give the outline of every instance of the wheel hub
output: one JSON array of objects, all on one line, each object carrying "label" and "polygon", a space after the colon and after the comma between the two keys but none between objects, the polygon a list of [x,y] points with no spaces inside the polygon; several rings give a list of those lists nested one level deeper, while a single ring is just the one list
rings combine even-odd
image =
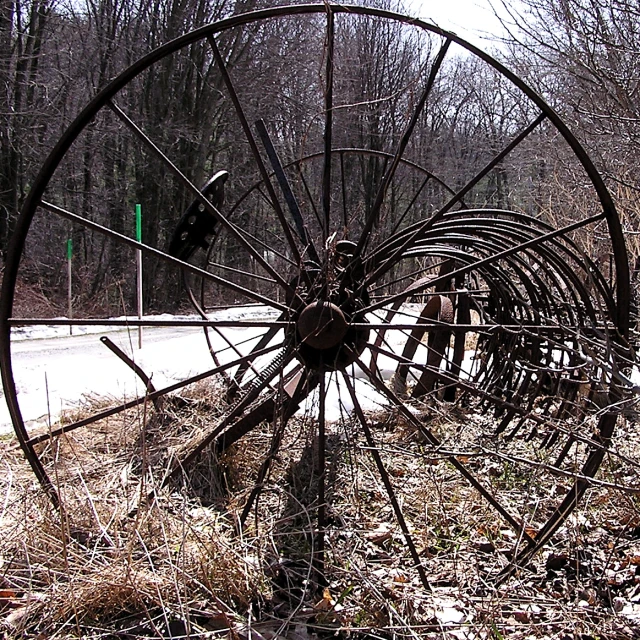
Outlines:
[{"label": "wheel hub", "polygon": [[303,343],[315,349],[322,350],[329,349],[338,345],[343,339],[348,329],[346,318],[338,306],[330,302],[317,301],[310,304],[303,309],[297,323],[298,332]]},{"label": "wheel hub", "polygon": [[[296,317],[296,331],[295,340],[298,345],[299,359],[308,367],[316,370],[329,371],[343,369],[354,362],[364,349],[369,337],[368,329],[352,325],[367,322],[362,311],[369,303],[369,297],[363,284],[364,276],[361,262],[355,254],[355,243],[343,240],[337,242],[324,267],[311,263],[305,265],[304,277],[300,278],[298,290],[302,293],[301,298],[305,301]],[[306,283],[300,288],[300,282]]]}]

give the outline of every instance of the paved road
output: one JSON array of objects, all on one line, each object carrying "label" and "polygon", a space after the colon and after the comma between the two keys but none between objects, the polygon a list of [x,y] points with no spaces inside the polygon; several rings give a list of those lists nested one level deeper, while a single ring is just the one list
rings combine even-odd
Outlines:
[{"label": "paved road", "polygon": [[[54,420],[62,410],[69,409],[93,397],[112,396],[121,400],[143,390],[139,380],[100,340],[101,335],[107,335],[148,373],[158,387],[210,368],[212,364],[202,329],[189,327],[167,328],[144,328],[143,349],[137,350],[137,332],[124,330],[51,338],[20,340],[12,342],[12,362],[20,406],[25,422],[46,423],[49,414]],[[6,403],[2,401],[0,408],[0,433],[5,433],[13,429]]]}]

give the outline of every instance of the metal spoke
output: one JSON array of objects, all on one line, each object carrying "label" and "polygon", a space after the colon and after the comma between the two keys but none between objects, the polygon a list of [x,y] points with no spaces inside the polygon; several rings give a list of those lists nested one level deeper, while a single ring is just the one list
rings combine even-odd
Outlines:
[{"label": "metal spoke", "polygon": [[108,106],[114,113],[161,163],[169,170],[193,197],[197,199],[214,218],[223,225],[232,236],[236,238],[257,263],[278,282],[283,289],[295,296],[295,292],[287,282],[282,277],[246,239],[244,235],[220,212],[180,170],[130,118],[113,102],[109,101]]},{"label": "metal spoke", "polygon": [[96,422],[135,407],[154,400],[191,384],[204,380],[259,356],[268,354],[283,347],[283,343],[263,349],[260,353],[252,353],[232,361],[163,388],[136,398],[132,400],[99,412],[81,420],[65,425],[46,433],[32,438],[28,441],[31,446]]},{"label": "metal spoke", "polygon": [[423,585],[425,589],[430,590],[430,585],[423,565],[405,519],[391,482],[389,475],[383,462],[352,383],[349,376],[343,371],[342,376],[351,397],[355,412],[359,422],[363,430],[369,451],[375,462],[378,472],[387,492],[390,501],[396,518],[404,536],[408,548]]},{"label": "metal spoke", "polygon": [[367,247],[374,224],[378,222],[379,215],[388,189],[407,146],[419,117],[423,110],[445,57],[451,43],[451,39],[446,39],[439,51],[432,66],[423,92],[406,127],[392,161],[387,169],[377,193],[374,203],[363,228],[358,244],[357,253],[362,255]]},{"label": "metal spoke", "polygon": [[300,254],[289,225],[285,217],[265,166],[263,162],[240,101],[224,61],[213,36],[209,35],[207,39],[210,46],[237,115],[265,186],[269,195],[271,205],[275,211],[290,248],[297,262],[300,262]]},{"label": "metal spoke", "polygon": [[[271,383],[272,379],[280,373],[294,357],[295,350],[290,350],[283,354],[282,358],[277,359],[266,367],[264,373],[256,384],[250,384],[248,388],[244,390],[244,394],[225,415],[218,425],[202,436],[196,444],[184,458],[176,461],[173,467],[167,474],[161,486],[165,486],[188,465],[198,457],[208,445],[218,438],[223,437],[225,432],[234,426],[234,422],[238,422],[249,407]],[[249,356],[255,357],[254,353]]]},{"label": "metal spoke", "polygon": [[314,470],[314,474],[318,483],[317,496],[317,533],[314,548],[315,555],[312,563],[320,582],[325,582],[324,574],[325,560],[325,539],[326,517],[325,491],[326,473],[325,449],[326,443],[326,423],[325,419],[326,407],[326,384],[325,373],[320,373],[319,378],[319,398],[318,421],[318,439]]},{"label": "metal spoke", "polygon": [[[308,371],[304,370],[290,398],[284,390],[284,380],[280,381],[276,400],[274,401],[273,414],[274,429],[269,450],[259,470],[252,490],[239,517],[240,527],[243,528],[247,518],[255,502],[264,486],[264,483],[271,466],[279,451],[286,426],[288,421],[298,408],[302,399],[308,395],[312,388],[313,384]],[[300,366],[286,376],[292,380],[300,371]]]},{"label": "metal spoke", "polygon": [[[287,306],[272,300],[205,270],[199,268],[143,243],[138,242],[126,236],[45,201],[41,201],[40,206],[46,210],[86,227],[92,230],[110,237],[125,245],[138,249],[147,254],[152,255],[168,263],[178,267],[183,271],[187,271],[233,290],[246,296],[253,300],[280,310],[287,310]],[[282,280],[279,275],[277,280]]]},{"label": "metal spoke", "polygon": [[290,184],[263,120],[258,120],[255,125],[273,169],[294,222],[297,233],[310,257],[317,262],[319,259],[316,249],[308,233],[302,217],[301,211]]},{"label": "metal spoke", "polygon": [[[367,280],[367,284],[372,283],[393,266],[413,241],[430,228],[456,204],[461,201],[468,192],[512,151],[524,141],[546,118],[546,114],[542,113],[534,121],[500,152],[441,208],[429,219],[423,223],[418,223],[411,228],[403,231],[401,235],[408,235],[401,245],[394,250],[392,254],[380,264]],[[376,262],[376,256],[397,241],[397,237],[392,236],[378,248],[372,255],[367,257],[367,261]]]},{"label": "metal spoke", "polygon": [[[431,445],[436,449],[442,446],[438,438],[408,410],[404,404],[360,359],[356,359],[356,363],[368,377],[376,389],[392,403],[410,423],[414,425]],[[526,540],[528,544],[535,544],[534,540],[524,529],[521,523],[502,507],[493,496],[475,477],[457,457],[450,457],[449,461],[459,472],[496,510],[510,524],[514,530]]]},{"label": "metal spoke", "polygon": [[330,233],[331,186],[332,144],[333,102],[334,43],[334,12],[327,4],[327,21],[325,51],[325,84],[324,107],[325,116],[324,131],[324,147],[322,181],[322,196],[324,219],[323,240],[326,241]]}]

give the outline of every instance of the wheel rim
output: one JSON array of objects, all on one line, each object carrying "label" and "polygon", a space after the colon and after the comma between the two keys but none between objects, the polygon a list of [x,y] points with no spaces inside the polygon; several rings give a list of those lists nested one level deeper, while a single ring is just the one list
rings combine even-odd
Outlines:
[{"label": "wheel rim", "polygon": [[[17,436],[40,482],[59,503],[39,445],[52,439],[51,434],[31,434],[25,426],[13,373],[11,328],[40,321],[16,318],[13,311],[16,283],[37,214],[70,221],[120,247],[138,248],[137,244],[112,228],[43,200],[52,179],[57,179],[76,139],[87,132],[90,121],[109,113],[167,171],[189,198],[199,200],[218,225],[203,267],[170,257],[160,244],[142,246],[144,252],[166,262],[176,273],[185,272],[236,297],[240,303],[266,304],[273,314],[259,326],[249,354],[229,331],[244,329],[243,321],[202,320],[210,350],[217,359],[221,348],[213,345],[210,332],[225,333],[226,350],[235,354],[231,361],[214,360],[214,368],[187,378],[192,381],[239,369],[227,390],[232,401],[223,418],[172,467],[169,475],[178,476],[212,441],[223,450],[268,417],[285,423],[309,394],[318,393],[318,477],[325,478],[326,398],[335,378],[372,455],[415,568],[427,587],[425,570],[358,395],[357,378],[363,375],[387,409],[400,414],[434,451],[449,450],[448,461],[514,530],[519,542],[515,563],[501,569],[504,578],[544,545],[571,512],[600,466],[615,423],[616,411],[600,412],[579,388],[605,386],[611,405],[618,395],[617,383],[605,368],[610,340],[623,346],[629,329],[629,274],[621,228],[611,198],[586,153],[553,110],[508,69],[464,41],[433,26],[380,10],[324,4],[270,9],[220,21],[170,42],[127,69],[97,96],[76,119],[46,161],[21,213],[9,252],[3,284],[1,319],[3,384]],[[253,187],[238,188],[233,206],[214,206],[117,103],[138,77],[155,65],[197,43],[207,43],[218,70],[218,79],[251,151]],[[277,20],[322,20],[324,27],[320,121],[312,153],[283,162],[283,178],[272,177],[278,163],[268,152],[282,153],[270,140],[268,122],[254,134],[240,96],[216,43],[229,32]],[[540,113],[510,137],[510,142],[456,189],[443,187],[424,195],[418,173],[427,171],[409,157],[416,125],[430,99],[451,43],[460,46],[507,79]],[[347,21],[386,21],[417,32],[436,44],[416,90],[422,93],[392,148],[382,153],[372,149],[355,150],[355,162],[335,146],[341,103],[337,90],[344,79],[340,35]],[[529,214],[493,208],[467,209],[463,199],[506,157],[519,148],[542,123],[558,132],[591,182],[594,211],[589,215],[554,226]],[[440,438],[414,413],[413,404],[445,399],[451,403],[471,399],[496,413],[495,442],[487,447],[482,433],[465,449],[517,465],[561,467],[571,450],[579,475],[541,519],[525,510],[513,515],[483,476],[470,470],[450,438]],[[607,277],[585,253],[577,233],[605,223],[616,270]],[[180,381],[53,430],[54,435],[80,429],[186,386]],[[261,239],[241,226],[242,217],[261,197],[274,226]],[[322,480],[318,487],[315,569],[322,575],[326,492]],[[368,155],[375,157],[371,170],[379,182],[366,193],[346,188],[361,183],[365,170],[356,164]],[[462,375],[466,334],[476,334],[479,365]],[[268,473],[272,455],[267,456],[241,514],[245,521]],[[590,413],[599,415],[599,441],[575,431]],[[238,269],[229,249],[234,243],[252,258],[253,271]],[[410,183],[402,210],[390,205],[391,193]],[[542,461],[523,445],[534,440],[546,454]],[[380,370],[382,361],[395,371],[393,385]],[[206,315],[208,290],[201,285],[199,305]]]}]

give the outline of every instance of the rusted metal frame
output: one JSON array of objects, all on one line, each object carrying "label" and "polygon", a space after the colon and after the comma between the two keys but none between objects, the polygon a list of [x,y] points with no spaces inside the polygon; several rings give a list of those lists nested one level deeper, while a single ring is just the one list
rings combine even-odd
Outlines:
[{"label": "rusted metal frame", "polygon": [[[575,288],[585,294],[580,297],[584,300],[588,300],[589,296],[576,274],[565,261],[561,260],[559,256],[553,251],[540,247],[538,252],[525,252],[531,259],[535,260],[542,270],[552,278],[554,274],[548,269],[548,264],[553,264],[559,274],[565,274],[573,283]],[[496,224],[489,228],[478,227],[473,229],[477,236],[446,236],[452,243],[460,243],[466,239],[470,243],[475,244],[479,242],[477,237],[490,237],[495,246],[499,243],[504,243],[505,237],[497,233],[498,225]],[[526,240],[531,239],[531,233],[519,234],[515,228],[506,227],[505,221],[505,231],[514,239]],[[561,242],[549,243],[558,249],[565,250],[568,255],[575,260],[577,264],[581,264],[576,256],[566,249]],[[420,249],[420,244],[407,253],[411,255]],[[442,241],[441,233],[433,233],[434,238]],[[577,307],[580,301],[574,294],[574,303]],[[430,238],[426,238],[424,246],[428,246]],[[558,290],[562,292],[562,287],[558,286]],[[440,226],[437,232],[441,232]],[[461,229],[465,229],[464,224]],[[447,230],[451,233],[451,229]]]},{"label": "rusted metal frame", "polygon": [[[472,395],[490,400],[494,403],[499,403],[521,415],[523,420],[529,420],[542,427],[556,428],[564,434],[595,449],[601,450],[605,453],[619,458],[635,467],[640,468],[640,463],[611,449],[596,440],[582,435],[577,431],[566,427],[551,418],[546,418],[532,412],[530,407],[525,409],[521,406],[492,395],[486,391],[464,380],[460,380],[459,385]],[[418,364],[407,360],[390,349],[386,349],[376,346],[371,347],[381,355],[385,355],[399,362],[415,368],[424,370],[427,365]],[[451,381],[457,384],[459,382],[446,373],[442,373],[443,377],[450,377]]]},{"label": "rusted metal frame", "polygon": [[388,473],[381,456],[359,401],[350,377],[343,371],[342,376],[352,400],[355,412],[364,434],[369,451],[376,465],[380,477],[384,485],[398,523],[401,529],[414,564],[424,588],[430,591],[431,589],[425,570],[400,506]]},{"label": "rusted metal frame", "polygon": [[[365,281],[365,286],[369,286],[381,276],[415,240],[419,239],[423,233],[427,231],[470,191],[474,186],[494,168],[512,151],[528,137],[545,119],[546,115],[542,113],[536,119],[499,153],[477,174],[428,220],[412,226],[388,240],[377,248],[375,252],[365,258],[365,263],[374,264],[373,274]],[[380,254],[385,253],[391,249],[394,253],[380,261]],[[395,249],[391,248],[398,244]]]},{"label": "rusted metal frame", "polygon": [[234,422],[241,418],[250,406],[271,383],[273,379],[293,358],[296,351],[290,349],[283,354],[283,361],[280,367],[273,367],[258,384],[249,388],[245,393],[230,409],[220,421],[217,426],[201,437],[197,443],[182,460],[176,460],[173,466],[165,475],[160,487],[164,487],[202,453],[206,447],[218,438],[224,437],[224,432],[233,427]]},{"label": "rusted metal frame", "polygon": [[263,296],[257,293],[176,258],[150,246],[136,241],[112,230],[47,202],[43,201],[39,205],[49,211],[116,240],[123,244],[158,258],[172,265],[200,276],[244,295],[256,301],[281,310],[287,310],[286,306]]},{"label": "rusted metal frame", "polygon": [[127,327],[184,327],[205,328],[209,326],[216,326],[233,328],[274,327],[285,329],[291,326],[293,322],[278,320],[171,320],[129,318],[125,319],[119,319],[75,318],[71,319],[61,318],[26,318],[7,318],[6,322],[10,327],[27,326],[88,326]]},{"label": "rusted metal frame", "polygon": [[256,128],[267,153],[275,175],[280,187],[294,222],[294,225],[298,235],[311,259],[319,262],[319,257],[315,247],[308,233],[302,217],[301,211],[279,157],[270,137],[264,121],[260,119],[255,124]]},{"label": "rusted metal frame", "polygon": [[[27,436],[26,443],[31,447],[63,434],[94,423],[145,403],[154,401],[162,396],[218,374],[243,362],[254,355],[250,355],[232,361],[163,388],[144,395],[111,408],[99,412],[81,420],[60,427],[47,433],[31,438]],[[265,355],[283,347],[284,343],[264,349],[260,355]]]},{"label": "rusted metal frame", "polygon": [[[569,237],[565,237],[562,242],[555,241],[548,243],[560,252],[566,254],[576,265],[580,265],[586,273],[593,277],[596,290],[598,290],[611,314],[615,317],[615,302],[612,297],[612,293],[599,269]],[[494,233],[501,228],[508,236],[525,238],[532,235],[531,223],[536,223],[541,229],[552,230],[553,227],[525,217],[513,214],[516,218],[523,218],[522,222],[517,222],[505,218],[499,219],[490,218],[486,219],[476,217],[472,218],[474,233]],[[546,261],[556,265],[558,271],[566,273],[573,282],[578,290],[585,291],[584,286],[571,268],[556,252],[549,248],[542,247],[539,251]],[[462,221],[463,217],[458,213],[438,224],[438,230],[445,229],[451,221],[455,221],[456,217]],[[588,294],[582,298],[588,299]],[[432,232],[429,237],[436,235]],[[544,263],[540,264],[544,269]],[[464,225],[460,226],[465,229]]]},{"label": "rusted metal frame", "polygon": [[[575,508],[589,486],[589,478],[595,476],[604,458],[605,451],[601,449],[592,450],[583,466],[581,474],[582,478],[576,480],[564,499],[544,525],[537,533],[535,539],[535,545],[518,553],[508,567],[502,570],[498,576],[496,583],[500,584],[513,575],[518,569],[526,566],[540,548],[547,543]],[[602,443],[606,445],[610,442],[614,432],[618,414],[617,412],[609,411],[602,415],[598,424],[599,436]]]},{"label": "rusted metal frame", "polygon": [[326,27],[325,54],[324,114],[323,149],[324,147],[322,177],[322,198],[324,222],[323,227],[323,245],[325,244],[330,233],[331,192],[332,146],[333,110],[334,57],[335,33],[335,21],[333,8],[328,2],[325,6],[327,22]]},{"label": "rusted metal frame", "polygon": [[[399,314],[418,319],[422,316],[420,314],[416,315],[408,313],[405,311],[400,311],[400,308],[404,302],[404,300],[399,300],[393,304],[389,310],[387,310],[386,321],[391,325],[391,320],[394,316]],[[376,344],[381,344],[384,339],[385,330],[383,326],[383,330],[379,331],[376,338]],[[438,267],[442,268],[449,260],[449,258],[429,267],[430,269]],[[405,291],[407,294],[407,298],[411,296],[411,284]],[[375,360],[376,356],[375,352],[372,356],[372,366],[375,366]],[[424,271],[421,269],[415,272],[409,275],[415,275]],[[389,284],[393,284],[406,278],[404,277]],[[413,327],[409,330],[413,331]]]},{"label": "rusted metal frame", "polygon": [[274,429],[269,450],[261,465],[252,489],[239,518],[240,527],[243,528],[247,518],[257,498],[264,487],[264,483],[271,466],[279,451],[287,422],[296,412],[301,402],[317,384],[317,379],[313,382],[308,370],[304,370],[292,396],[282,401],[283,392],[282,383],[277,393],[280,402],[274,397],[273,402],[273,409],[272,414],[274,423]]},{"label": "rusted metal frame", "polygon": [[[421,422],[413,415],[396,395],[358,358],[355,362],[368,377],[374,387],[392,403],[408,421],[420,431],[430,445],[436,448],[442,447],[439,439]],[[514,531],[523,537],[530,544],[534,544],[534,541],[519,522],[507,511],[501,506],[493,496],[456,457],[448,457],[449,461],[456,469],[493,507],[512,527]]]},{"label": "rusted metal frame", "polygon": [[273,277],[283,289],[291,295],[296,295],[284,278],[274,269],[246,238],[239,229],[218,210],[164,153],[137,125],[128,115],[113,102],[109,100],[107,105],[122,123],[129,128],[133,134],[155,158],[159,160],[188,192],[203,205],[209,214],[213,217],[235,238],[263,269]]},{"label": "rusted metal frame", "polygon": [[[450,325],[453,320],[453,306],[450,300],[443,293],[436,292],[425,305],[408,337],[403,349],[402,356],[409,360],[413,360],[418,347],[421,343],[423,337],[427,330],[424,326],[427,320],[435,320]],[[450,337],[450,332],[445,330],[434,333],[430,333],[428,346],[427,365],[438,368],[442,360],[447,343]],[[396,393],[401,384],[405,392],[408,367],[399,364],[395,374]],[[413,392],[414,397],[417,390],[424,391],[422,394],[432,391],[431,387],[435,380],[425,378],[426,370],[418,380]],[[450,264],[447,262],[442,265],[441,271]]]},{"label": "rusted metal frame", "polygon": [[208,34],[207,40],[236,113],[262,178],[269,195],[271,205],[275,212],[283,232],[296,261],[300,264],[300,253],[289,224],[285,217],[263,161],[236,91],[223,58],[212,34]]},{"label": "rusted metal frame", "polygon": [[[100,341],[108,348],[119,358],[141,379],[145,386],[147,393],[150,394],[156,391],[151,379],[137,363],[132,359],[107,336],[100,337]],[[158,399],[157,398],[152,401],[156,409],[159,409]]]},{"label": "rusted metal frame", "polygon": [[[249,360],[240,366],[234,375],[230,385],[227,391],[227,399],[232,399],[241,388],[242,379],[249,369],[253,369],[253,360]],[[274,339],[280,329],[278,328],[271,328],[261,337],[251,351],[250,355],[263,349]]]},{"label": "rusted metal frame", "polygon": [[[569,232],[600,220],[604,219],[604,213],[602,213],[579,221],[567,226],[537,237],[527,242],[522,243],[501,252],[495,255],[476,261],[456,270],[447,276],[440,276],[433,279],[429,284],[418,288],[412,293],[416,294],[432,286],[436,286],[442,282],[447,278],[465,274],[486,266],[529,248],[534,247],[542,243],[563,235]],[[366,313],[390,304],[406,294],[402,293],[390,297],[383,301],[374,303],[365,308],[362,312]]]},{"label": "rusted metal frame", "polygon": [[[457,325],[471,324],[470,305],[469,294],[464,290],[465,278],[463,275],[455,283],[455,321]],[[455,332],[453,351],[450,363],[448,369],[448,374],[458,380],[462,372],[462,363],[464,359],[465,346],[467,331]],[[456,386],[450,386],[445,389],[443,399],[447,402],[454,402],[456,397]]]},{"label": "rusted metal frame", "polygon": [[[373,204],[361,232],[356,251],[356,255],[363,255],[369,242],[372,229],[378,220],[387,191],[412,135],[419,118],[424,108],[452,40],[447,38],[440,48],[432,65],[424,88],[410,119],[405,128],[391,163],[382,179]],[[364,286],[370,285],[372,280],[366,279]]]},{"label": "rusted metal frame", "polygon": [[[386,336],[387,331],[379,331],[376,338],[375,343],[376,346],[381,347],[383,344],[388,350],[393,351],[393,347],[389,343],[385,336]],[[371,354],[370,367],[377,368],[377,357],[379,352],[376,350],[370,350]],[[407,367],[407,373],[411,376],[413,380],[417,383],[419,378],[411,369],[408,365]],[[412,330],[410,327],[408,330]]]}]

